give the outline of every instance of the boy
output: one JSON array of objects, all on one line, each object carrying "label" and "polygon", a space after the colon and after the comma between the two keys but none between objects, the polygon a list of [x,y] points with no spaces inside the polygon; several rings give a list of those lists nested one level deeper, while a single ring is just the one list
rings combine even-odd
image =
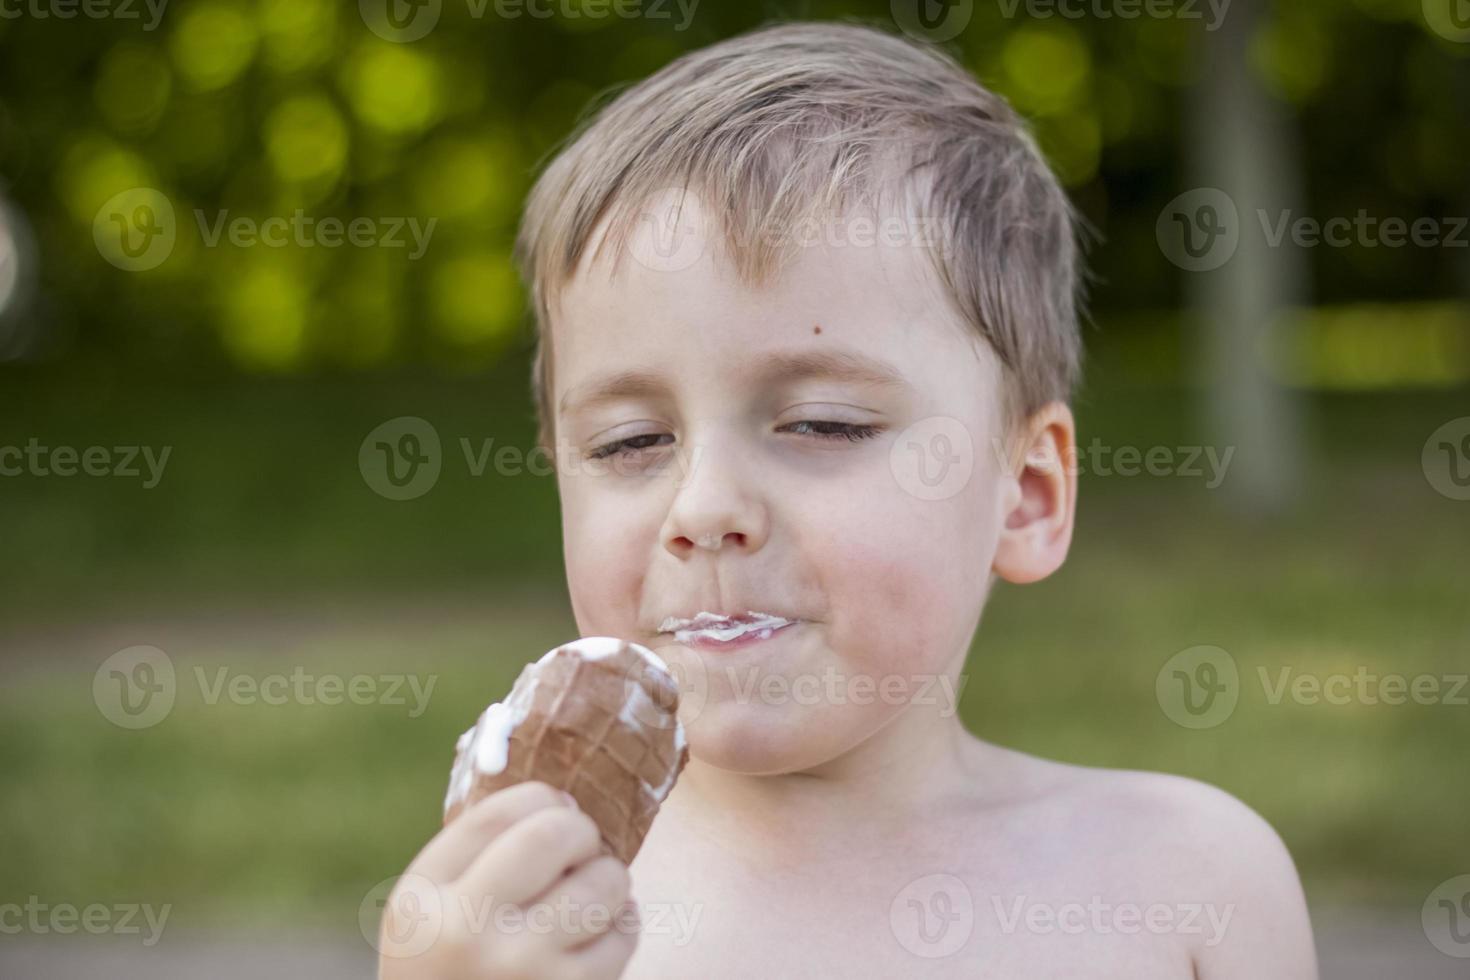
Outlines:
[{"label": "boy", "polygon": [[[1067,402],[1079,368],[1076,249],[1070,205],[1013,112],[945,56],[872,29],[798,23],[760,30],[683,57],[606,106],[547,168],[529,200],[518,251],[540,321],[535,386],[545,446],[555,447],[569,589],[580,634],[618,636],[654,648],[680,677],[691,758],[630,870],[597,852],[596,826],[542,783],[496,792],[438,834],[408,868],[417,903],[389,902],[385,937],[428,901],[440,916],[429,948],[382,959],[383,977],[955,977],[1312,978],[1316,967],[1303,896],[1287,851],[1264,821],[1226,794],[1180,777],[1068,767],[984,743],[963,730],[953,696],[992,581],[1035,582],[1059,568],[1069,547],[1075,505],[1074,424]],[[486,900],[525,919],[476,917]]]}]

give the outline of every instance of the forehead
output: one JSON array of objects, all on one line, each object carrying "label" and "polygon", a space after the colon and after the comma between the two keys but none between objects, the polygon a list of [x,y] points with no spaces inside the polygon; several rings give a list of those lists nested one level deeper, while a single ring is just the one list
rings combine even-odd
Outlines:
[{"label": "forehead", "polygon": [[903,234],[913,227],[890,223],[885,235],[882,216],[836,218],[814,225],[792,239],[766,277],[743,276],[728,237],[693,196],[631,225],[619,247],[604,246],[606,229],[600,229],[572,277],[557,297],[549,326],[553,332],[552,409],[574,408],[595,387],[618,387],[631,395],[656,386],[663,374],[703,384],[713,377],[756,383],[788,378],[825,376],[860,384],[908,383],[912,386],[941,383],[941,374],[972,384],[984,369],[985,345],[964,325],[941,289],[927,241]]}]

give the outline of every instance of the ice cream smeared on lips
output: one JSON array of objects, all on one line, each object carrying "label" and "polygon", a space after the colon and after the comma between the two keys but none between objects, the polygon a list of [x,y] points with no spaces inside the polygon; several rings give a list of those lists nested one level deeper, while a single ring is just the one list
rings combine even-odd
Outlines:
[{"label": "ice cream smeared on lips", "polygon": [[688,645],[694,639],[708,639],[724,643],[750,633],[762,638],[769,637],[775,630],[795,622],[783,617],[766,613],[750,611],[736,618],[702,611],[690,619],[666,618],[659,628],[660,633],[672,633],[676,643]]},{"label": "ice cream smeared on lips", "polygon": [[474,727],[459,737],[445,805],[446,824],[470,804],[502,788],[529,780],[542,781],[571,793],[602,830],[604,850],[627,863],[636,855],[658,809],[689,757],[685,732],[677,717],[678,689],[663,660],[643,646],[613,637],[586,637],[555,648],[524,668],[506,700],[488,706]]}]

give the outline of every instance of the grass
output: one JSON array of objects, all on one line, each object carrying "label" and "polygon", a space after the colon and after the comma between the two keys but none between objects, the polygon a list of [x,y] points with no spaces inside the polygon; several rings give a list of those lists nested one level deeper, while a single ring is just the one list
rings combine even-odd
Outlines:
[{"label": "grass", "polygon": [[[43,664],[0,661],[8,675],[0,695],[0,896],[42,895],[51,901],[173,903],[171,926],[314,925],[356,930],[358,903],[373,884],[399,871],[436,826],[454,738],[490,699],[503,695],[523,661],[572,633],[561,581],[554,487],[547,479],[476,477],[450,465],[430,495],[400,504],[372,495],[356,470],[357,443],[378,422],[402,413],[429,417],[447,443],[462,434],[530,443],[512,376],[500,381],[264,384],[217,388],[185,382],[159,391],[102,391],[103,412],[80,389],[41,379],[6,389],[24,414],[0,403],[0,445],[27,434],[81,444],[150,441],[175,445],[175,466],[153,492],[96,481],[18,478],[0,484],[12,559],[0,574],[0,621],[42,637],[76,622],[127,618],[163,624],[180,611],[229,608],[231,624],[170,652],[181,682],[174,711],[157,727],[125,732],[102,718],[91,699],[92,672],[111,649],[53,649]],[[1270,703],[1258,672],[1460,674],[1470,641],[1465,582],[1470,506],[1435,495],[1418,468],[1423,438],[1465,408],[1463,393],[1316,400],[1317,446],[1301,505],[1288,517],[1256,522],[1235,515],[1196,480],[1084,476],[1079,529],[1068,566],[1045,584],[999,591],[975,640],[961,712],[972,730],[995,741],[1071,762],[1184,773],[1227,788],[1264,814],[1288,841],[1314,901],[1419,902],[1437,882],[1470,869],[1463,826],[1470,790],[1463,778],[1470,706]],[[206,704],[193,675],[219,667],[258,678],[300,668],[313,674],[413,673],[437,685],[421,718],[399,705]],[[1155,702],[1155,675],[1173,653],[1200,643],[1228,649],[1242,671],[1241,703],[1225,724],[1197,732],[1174,725]],[[1188,444],[1187,416],[1177,392],[1098,392],[1081,404],[1085,431],[1119,444]],[[338,610],[318,627],[271,631],[283,603]],[[410,615],[423,598],[449,593],[471,597]]]}]

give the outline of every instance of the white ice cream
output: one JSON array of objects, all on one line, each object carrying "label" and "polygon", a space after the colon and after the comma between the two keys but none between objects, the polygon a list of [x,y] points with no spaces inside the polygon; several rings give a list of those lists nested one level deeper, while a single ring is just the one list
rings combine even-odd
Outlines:
[{"label": "white ice cream", "polygon": [[667,618],[660,626],[660,633],[672,633],[677,643],[686,645],[696,639],[711,639],[720,642],[727,642],[743,635],[754,632],[762,632],[767,636],[776,629],[795,621],[770,614],[750,611],[745,614],[748,621],[733,622],[724,616],[705,611],[701,611],[691,619]]}]

